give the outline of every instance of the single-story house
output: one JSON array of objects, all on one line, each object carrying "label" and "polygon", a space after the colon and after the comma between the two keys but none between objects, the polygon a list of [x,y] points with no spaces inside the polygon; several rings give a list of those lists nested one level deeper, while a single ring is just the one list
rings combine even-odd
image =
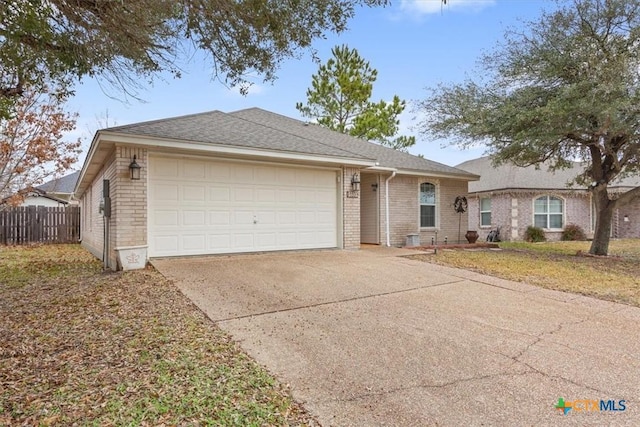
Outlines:
[{"label": "single-story house", "polygon": [[[75,196],[82,206],[81,243],[110,268],[128,268],[122,262],[158,257],[326,248],[358,249],[362,243],[402,246],[411,233],[425,244],[438,234],[440,240],[457,236],[459,216],[452,211],[455,197],[467,193],[467,182],[479,178],[471,173],[257,108],[227,113],[215,111],[103,129],[95,134],[75,189]],[[132,248],[139,251],[117,259],[117,253],[122,254]],[[461,228],[468,228],[464,217]]]},{"label": "single-story house", "polygon": [[[546,165],[525,167],[519,167],[508,164],[495,167],[487,156],[461,163],[455,167],[480,176],[480,180],[469,183],[468,203],[469,227],[478,231],[481,239],[485,238],[492,229],[500,228],[500,239],[505,240],[522,240],[527,227],[536,226],[543,229],[548,240],[559,240],[566,225],[573,224],[580,226],[589,237],[594,232],[596,213],[591,193],[582,187],[567,185],[584,170],[579,162],[575,162],[571,168],[551,172]],[[640,238],[640,199],[631,204],[617,208],[614,214],[612,228],[612,238]],[[640,177],[629,177],[609,185],[610,192],[625,192],[640,185]]]},{"label": "single-story house", "polygon": [[72,204],[78,204],[72,198],[74,189],[81,171],[77,171],[69,174],[49,181],[36,187],[27,194],[20,206],[34,206],[63,207]]},{"label": "single-story house", "polygon": [[75,202],[72,198],[74,190],[80,175],[80,171],[76,171],[69,174],[49,181],[34,188],[39,192],[43,193],[50,197],[53,197],[59,200],[65,201],[68,203],[74,204]]},{"label": "single-story house", "polygon": [[49,181],[43,184],[36,186],[25,194],[23,199],[19,206],[34,206],[57,207],[64,207],[70,204],[78,204],[72,198],[73,192],[79,176],[80,172],[78,171]]},{"label": "single-story house", "polygon": [[23,199],[19,206],[34,206],[57,207],[63,207],[69,204],[68,200],[61,199],[53,195],[48,194],[44,191],[39,190],[36,188],[26,194]]}]

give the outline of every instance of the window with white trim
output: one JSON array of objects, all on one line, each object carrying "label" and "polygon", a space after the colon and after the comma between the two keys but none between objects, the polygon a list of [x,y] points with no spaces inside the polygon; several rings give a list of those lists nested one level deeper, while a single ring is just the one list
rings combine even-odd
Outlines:
[{"label": "window with white trim", "polygon": [[534,226],[545,229],[562,229],[564,217],[563,213],[564,209],[564,202],[561,198],[550,196],[543,196],[538,198],[534,202]]},{"label": "window with white trim", "polygon": [[491,227],[491,198],[480,198],[480,225],[484,227]]},{"label": "window with white trim", "polygon": [[435,227],[436,225],[436,185],[426,182],[421,184],[420,185],[420,228]]}]

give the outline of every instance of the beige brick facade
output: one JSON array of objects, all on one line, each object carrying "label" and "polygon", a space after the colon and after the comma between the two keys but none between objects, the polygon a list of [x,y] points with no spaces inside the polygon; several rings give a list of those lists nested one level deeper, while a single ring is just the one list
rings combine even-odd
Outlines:
[{"label": "beige brick facade", "polygon": [[[103,260],[105,221],[109,221],[110,229],[109,248],[107,262],[110,269],[118,269],[116,248],[128,246],[146,245],[147,241],[147,194],[146,183],[147,163],[147,149],[122,146],[115,146],[115,148],[94,180],[80,198],[83,213],[81,227],[82,245],[97,257]],[[110,181],[111,211],[110,219],[105,218],[98,210],[103,197],[103,181],[106,179]],[[136,181],[130,179],[130,173],[129,166],[135,154],[137,158],[136,162],[141,166],[141,179]]]},{"label": "beige brick facade", "polygon": [[[467,215],[458,216],[455,212],[453,206],[456,196],[465,195],[467,187],[467,181],[439,178],[398,175],[389,182],[389,189],[390,245],[395,246],[404,246],[408,234],[419,234],[421,245],[431,244],[431,240],[437,238],[439,243],[443,243],[445,238],[451,243],[458,241],[458,221],[460,220],[461,239],[463,239],[467,229]],[[419,205],[419,198],[420,184],[427,182],[436,185],[436,226],[432,228],[420,228]],[[385,187],[387,178],[391,175],[383,175],[380,180],[381,226],[381,243],[386,243]]]},{"label": "beige brick facade", "polygon": [[342,218],[343,246],[344,249],[359,249],[360,245],[360,198],[359,192],[352,190],[351,180],[354,174],[360,174],[360,170],[356,168],[344,167],[342,177],[342,206],[343,214]]}]

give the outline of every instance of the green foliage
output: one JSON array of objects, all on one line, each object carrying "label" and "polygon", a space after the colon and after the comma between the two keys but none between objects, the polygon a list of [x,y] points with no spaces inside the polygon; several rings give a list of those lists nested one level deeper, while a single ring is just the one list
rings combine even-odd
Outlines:
[{"label": "green foliage", "polygon": [[359,5],[373,6],[386,5],[387,0],[332,0],[305,2],[258,0],[147,0],[125,1],[25,0],[21,1],[4,1],[0,6],[0,99],[20,96],[25,85],[36,86],[45,80],[71,76],[99,76],[127,93],[136,87],[138,80],[148,80],[161,71],[168,71],[180,77],[180,60],[189,60],[195,50],[203,50],[212,61],[214,77],[223,77],[229,84],[245,86],[247,73],[257,73],[272,81],[281,61],[310,47],[312,41],[330,31],[342,32]]},{"label": "green foliage", "polygon": [[[584,160],[584,170],[574,181],[594,192],[594,200],[599,218],[608,218],[615,207],[629,202],[640,194],[640,187],[614,197],[607,190],[608,184],[619,178],[636,175],[640,170],[640,82],[637,75],[640,64],[640,0],[576,0],[571,2],[558,2],[557,10],[545,13],[535,22],[527,22],[523,28],[509,30],[495,51],[481,57],[481,77],[461,83],[432,88],[428,98],[418,103],[418,109],[426,113],[420,129],[426,136],[436,139],[444,138],[465,147],[477,144],[486,145],[496,163],[510,162],[520,166],[543,164],[552,170],[567,167],[572,159]],[[604,220],[597,223],[591,253],[606,255],[612,222]]]},{"label": "green foliage", "polygon": [[579,226],[575,224],[568,224],[564,229],[561,236],[561,240],[566,241],[583,241],[587,239],[584,230]]},{"label": "green foliage", "polygon": [[546,237],[543,230],[539,227],[529,226],[526,230],[524,236],[524,240],[528,242],[533,242],[533,243],[546,241]]},{"label": "green foliage", "polygon": [[369,62],[363,59],[356,50],[345,45],[333,47],[332,52],[333,57],[319,67],[318,72],[312,76],[311,88],[307,90],[307,104],[297,103],[296,107],[303,116],[316,119],[319,124],[333,130],[382,144],[402,151],[415,144],[415,136],[398,136],[399,116],[405,109],[407,103],[396,95],[391,102],[380,101],[376,102],[370,101],[373,89],[373,84],[377,78],[377,70],[371,68]]}]

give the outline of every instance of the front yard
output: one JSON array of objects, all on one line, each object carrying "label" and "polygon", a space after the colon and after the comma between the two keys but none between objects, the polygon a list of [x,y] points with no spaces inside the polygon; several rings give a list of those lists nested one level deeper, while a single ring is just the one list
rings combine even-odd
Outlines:
[{"label": "front yard", "polygon": [[546,288],[592,296],[598,298],[632,305],[640,306],[640,239],[612,240],[610,247],[610,257],[592,257],[577,255],[578,251],[588,253],[590,242],[548,242],[542,243],[504,242],[500,243],[500,250],[439,250],[437,255],[426,254],[412,257],[421,260],[470,270],[511,280],[525,282]]},{"label": "front yard", "polygon": [[153,269],[123,273],[102,273],[100,263],[76,244],[51,246],[0,248],[0,425],[84,425],[107,426],[136,425],[214,425],[218,426],[315,425],[314,421],[277,381],[251,359],[224,333],[209,321],[176,288]]}]

